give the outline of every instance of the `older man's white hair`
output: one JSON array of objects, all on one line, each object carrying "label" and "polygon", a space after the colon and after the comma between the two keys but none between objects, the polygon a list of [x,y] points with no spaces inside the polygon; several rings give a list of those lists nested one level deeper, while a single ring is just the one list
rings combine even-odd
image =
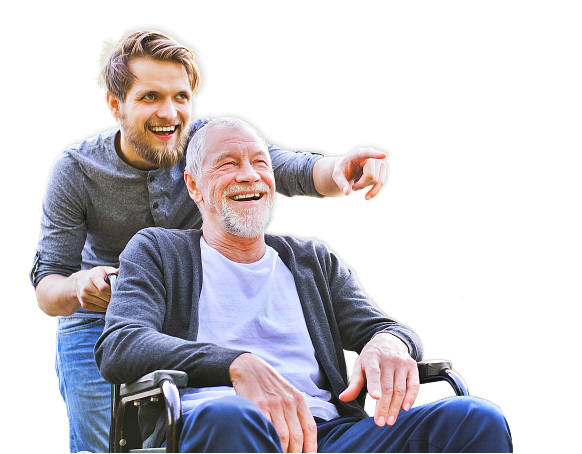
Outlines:
[{"label": "older man's white hair", "polygon": [[[203,163],[208,151],[206,145],[206,138],[209,131],[214,128],[221,127],[239,130],[248,131],[256,135],[260,143],[264,144],[266,150],[266,145],[258,131],[247,123],[237,118],[225,117],[212,120],[206,124],[195,133],[187,148],[187,158],[185,170],[192,175],[195,179],[199,180],[201,176],[202,168]],[[270,155],[268,154],[270,160]]]}]

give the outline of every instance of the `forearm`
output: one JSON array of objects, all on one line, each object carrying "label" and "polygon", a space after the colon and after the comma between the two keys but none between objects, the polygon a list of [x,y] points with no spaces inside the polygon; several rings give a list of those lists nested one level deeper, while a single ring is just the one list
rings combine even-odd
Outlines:
[{"label": "forearm", "polygon": [[312,196],[317,197],[321,195],[316,191],[313,180],[313,169],[316,162],[324,158],[320,153],[298,152],[292,152],[285,150],[273,145],[269,145],[268,149],[271,157],[273,169],[275,175],[277,192],[288,197],[295,196]]},{"label": "forearm", "polygon": [[77,273],[67,277],[55,274],[44,277],[38,284],[36,288],[36,295],[39,308],[46,314],[50,316],[65,316],[73,314],[81,307],[76,294],[76,283]]},{"label": "forearm", "polygon": [[332,176],[337,158],[333,157],[324,157],[315,162],[313,169],[313,179],[315,188],[319,194],[329,197],[333,197],[343,195],[342,191],[332,177]]},{"label": "forearm", "polygon": [[162,369],[185,371],[188,375],[188,387],[231,386],[229,368],[234,359],[245,352],[225,348],[212,344],[195,342],[158,332],[155,328],[139,325],[141,321],[133,319],[122,319],[116,316],[111,317],[107,314],[106,327],[95,348],[95,358],[101,374],[107,381],[114,383],[130,382],[151,371]]}]

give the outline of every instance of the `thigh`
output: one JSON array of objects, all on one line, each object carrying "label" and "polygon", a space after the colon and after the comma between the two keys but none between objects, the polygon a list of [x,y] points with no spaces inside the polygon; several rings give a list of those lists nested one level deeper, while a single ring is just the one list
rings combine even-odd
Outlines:
[{"label": "thigh", "polygon": [[96,342],[103,330],[105,320],[79,317],[59,318],[59,328],[57,334],[57,351],[56,368],[59,381],[60,390],[66,405],[69,421],[71,452],[79,451],[104,452],[108,451],[108,442],[110,419],[111,386],[100,376],[95,360],[93,351]]},{"label": "thigh", "polygon": [[276,429],[272,424],[262,413],[259,407],[245,397],[237,396],[229,396],[206,401],[190,412],[185,415],[183,428],[180,437],[180,452],[282,452],[280,441]]},{"label": "thigh", "polygon": [[407,412],[401,411],[394,426],[376,427],[372,417],[357,421],[352,418],[343,418],[318,424],[318,452],[508,452],[512,452],[511,436],[506,421],[498,407],[484,400],[470,397],[454,397],[411,409]]}]

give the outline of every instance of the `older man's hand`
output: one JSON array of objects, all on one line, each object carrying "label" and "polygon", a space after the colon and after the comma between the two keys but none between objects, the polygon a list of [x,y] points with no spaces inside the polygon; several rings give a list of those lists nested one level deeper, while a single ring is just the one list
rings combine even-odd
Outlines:
[{"label": "older man's hand", "polygon": [[245,353],[236,358],[231,364],[229,371],[232,383],[237,394],[248,398],[260,407],[263,413],[274,425],[279,435],[284,452],[317,452],[317,427],[314,419],[301,393],[279,374],[267,363],[256,356],[249,353]]},{"label": "older man's hand", "polygon": [[409,355],[407,346],[397,337],[387,333],[379,333],[371,339],[363,349],[355,364],[351,380],[348,387],[338,398],[343,401],[351,401],[357,398],[366,381],[369,395],[377,400],[376,405],[374,419],[377,426],[394,425],[401,407],[405,412],[411,408],[418,395],[420,385],[417,364],[415,360]]}]

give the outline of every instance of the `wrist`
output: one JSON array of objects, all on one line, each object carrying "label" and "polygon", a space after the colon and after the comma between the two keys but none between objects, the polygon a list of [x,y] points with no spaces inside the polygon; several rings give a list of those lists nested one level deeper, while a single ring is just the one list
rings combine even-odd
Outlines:
[{"label": "wrist", "polygon": [[388,343],[390,347],[405,353],[410,354],[408,346],[404,341],[397,336],[391,333],[385,332],[381,332],[374,335],[371,340],[378,337],[378,339]]},{"label": "wrist", "polygon": [[333,178],[333,174],[336,163],[339,158],[335,157],[323,157],[316,161],[313,168],[313,178],[315,189],[321,196],[332,197],[343,195],[343,193]]},{"label": "wrist", "polygon": [[248,366],[249,361],[255,356],[250,353],[245,352],[236,357],[231,363],[229,367],[229,376],[232,383],[236,382],[237,380],[245,375],[245,370]]}]

